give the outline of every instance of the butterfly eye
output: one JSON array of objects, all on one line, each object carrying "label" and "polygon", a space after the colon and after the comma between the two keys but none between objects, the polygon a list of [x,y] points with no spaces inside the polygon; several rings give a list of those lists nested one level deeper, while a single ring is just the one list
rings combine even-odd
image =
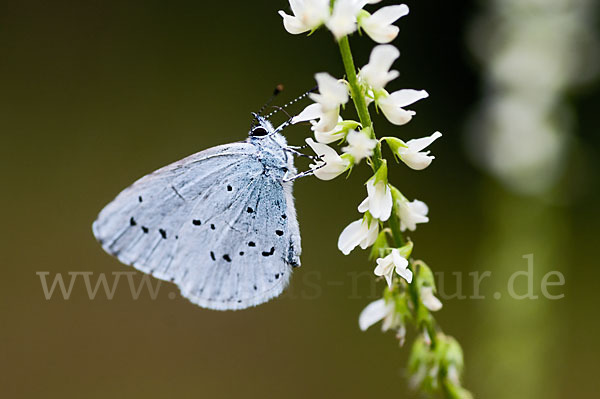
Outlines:
[{"label": "butterfly eye", "polygon": [[259,126],[255,128],[254,128],[251,133],[252,136],[263,136],[267,135],[267,133],[266,129],[260,126]]}]

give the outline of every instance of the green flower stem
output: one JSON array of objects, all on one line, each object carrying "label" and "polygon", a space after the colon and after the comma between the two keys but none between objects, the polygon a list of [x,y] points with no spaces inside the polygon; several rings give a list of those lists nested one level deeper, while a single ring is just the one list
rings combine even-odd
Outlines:
[{"label": "green flower stem", "polygon": [[[344,36],[339,42],[339,46],[347,78],[350,88],[351,95],[363,129],[370,128],[370,138],[376,139],[371,118],[367,106],[362,88],[358,81],[358,78],[350,47],[348,36]],[[374,150],[372,161],[372,167],[375,172],[381,166],[382,162],[381,144],[378,142]]]},{"label": "green flower stem", "polygon": [[[350,87],[351,96],[363,128],[368,128],[372,139],[377,139],[365,99],[362,87],[359,82],[349,42],[348,36],[344,36],[339,42],[339,46],[345,70],[348,83]],[[398,247],[405,245],[406,241],[401,231],[398,217],[391,217],[388,222],[390,226],[395,246]],[[371,167],[376,172],[383,162],[380,142],[379,141],[373,152]],[[411,296],[415,305],[419,306],[419,295],[414,285],[409,284],[411,291]],[[433,345],[435,345],[435,328],[432,321],[431,326],[426,326]],[[397,215],[397,206],[394,202],[393,206],[392,215]]]},{"label": "green flower stem", "polygon": [[[346,74],[346,78],[349,85],[352,99],[362,125],[363,129],[368,128],[372,139],[377,139],[365,99],[362,87],[359,82],[348,38],[346,35],[338,42]],[[401,231],[399,218],[393,216],[397,215],[397,205],[393,203],[392,217],[388,221],[394,241],[394,245],[398,248],[405,245],[406,241]],[[438,343],[437,333],[439,329],[433,316],[429,313],[429,317],[423,322],[423,327],[427,332],[430,338],[432,349],[436,347]],[[375,172],[379,169],[383,162],[381,147],[379,141],[374,150],[371,160],[371,166]],[[416,284],[408,284],[410,296],[416,312],[419,306],[423,306],[420,302],[418,289]],[[443,391],[447,397],[455,397],[443,381]],[[413,274],[417,271],[413,269]]]}]

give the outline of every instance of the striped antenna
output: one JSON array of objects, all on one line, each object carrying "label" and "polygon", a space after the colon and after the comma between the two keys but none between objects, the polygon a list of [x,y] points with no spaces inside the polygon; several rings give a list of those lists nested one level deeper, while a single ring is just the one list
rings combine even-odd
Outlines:
[{"label": "striped antenna", "polygon": [[268,119],[279,111],[283,110],[287,107],[292,105],[304,98],[306,97],[312,92],[316,91],[317,87],[318,86],[315,86],[300,96],[284,105],[280,107],[278,107],[273,111],[265,116],[266,119]]},{"label": "striped antenna", "polygon": [[258,115],[262,115],[264,111],[272,102],[277,96],[277,95],[283,91],[284,87],[282,84],[278,84],[275,88],[272,95],[271,96],[260,109],[257,113]]}]

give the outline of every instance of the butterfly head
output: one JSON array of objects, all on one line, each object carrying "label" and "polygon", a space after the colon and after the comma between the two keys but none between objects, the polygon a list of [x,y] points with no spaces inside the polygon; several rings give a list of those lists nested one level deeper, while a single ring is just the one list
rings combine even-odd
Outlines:
[{"label": "butterfly head", "polygon": [[249,133],[249,137],[259,137],[266,136],[271,133],[273,133],[274,129],[271,123],[264,117],[256,113],[252,113],[254,119],[253,120]]}]

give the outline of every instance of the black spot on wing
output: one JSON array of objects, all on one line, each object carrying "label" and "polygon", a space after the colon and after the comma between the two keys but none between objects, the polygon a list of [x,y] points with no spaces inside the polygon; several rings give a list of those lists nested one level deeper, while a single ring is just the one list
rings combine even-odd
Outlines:
[{"label": "black spot on wing", "polygon": [[143,202],[143,200],[142,196],[139,196],[138,198],[138,202],[141,203]]},{"label": "black spot on wing", "polygon": [[149,229],[147,227],[143,226],[141,226],[141,228],[143,232],[143,233],[147,234],[149,231]]},{"label": "black spot on wing", "polygon": [[262,256],[268,257],[269,256],[273,255],[275,250],[275,249],[273,246],[268,252],[264,251],[262,252]]},{"label": "black spot on wing", "polygon": [[281,236],[285,233],[281,230],[276,230],[276,234],[279,236]]},{"label": "black spot on wing", "polygon": [[159,232],[163,239],[166,239],[167,237],[167,232],[163,229],[159,229]]},{"label": "black spot on wing", "polygon": [[200,226],[201,225],[201,221],[196,219],[194,219],[193,221],[192,219],[192,224],[196,226]]},{"label": "black spot on wing", "polygon": [[132,226],[136,226],[137,224],[137,223],[134,218],[135,217],[131,217],[130,220],[130,225]]},{"label": "black spot on wing", "polygon": [[223,257],[224,260],[228,262],[231,262],[231,259],[229,255],[228,254],[224,254]]},{"label": "black spot on wing", "polygon": [[253,241],[249,241],[251,242],[248,242],[248,246],[251,247],[255,247],[256,245]]},{"label": "black spot on wing", "polygon": [[247,209],[247,213],[253,213],[254,212],[253,208],[249,207]]},{"label": "black spot on wing", "polygon": [[214,252],[213,253],[211,250],[210,255],[211,258],[214,262],[216,259]]}]

